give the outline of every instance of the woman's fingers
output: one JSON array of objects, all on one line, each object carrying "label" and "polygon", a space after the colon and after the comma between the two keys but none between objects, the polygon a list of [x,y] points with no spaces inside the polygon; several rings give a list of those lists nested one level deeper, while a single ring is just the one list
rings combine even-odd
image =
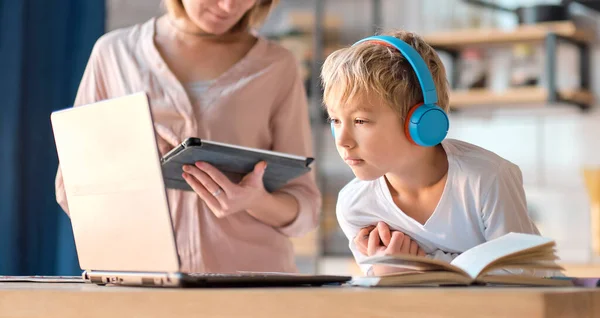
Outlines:
[{"label": "woman's fingers", "polygon": [[225,205],[226,194],[223,188],[217,183],[206,173],[200,169],[194,166],[188,165],[183,166],[184,173],[185,172],[192,176],[198,181],[199,181],[212,197],[219,201],[220,205]]},{"label": "woman's fingers", "polygon": [[184,172],[182,175],[185,180],[204,202],[208,205],[211,210],[216,211],[220,210],[221,206],[217,199],[207,190],[205,186],[192,175],[188,173]]},{"label": "woman's fingers", "polygon": [[213,166],[205,162],[196,162],[195,167],[204,173],[218,186],[227,194],[231,194],[236,184],[232,183],[222,172]]}]

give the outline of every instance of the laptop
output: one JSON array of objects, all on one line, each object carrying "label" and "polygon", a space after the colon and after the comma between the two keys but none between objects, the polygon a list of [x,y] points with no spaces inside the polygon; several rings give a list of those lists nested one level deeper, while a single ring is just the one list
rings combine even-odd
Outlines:
[{"label": "laptop", "polygon": [[174,232],[169,209],[154,128],[147,95],[142,92],[91,104],[53,112],[51,120],[57,151],[63,176],[79,263],[86,281],[98,284],[181,287],[208,287],[297,286],[333,284],[340,284],[351,280],[350,276],[250,272],[227,274],[212,273],[200,274],[185,273],[181,271]]}]

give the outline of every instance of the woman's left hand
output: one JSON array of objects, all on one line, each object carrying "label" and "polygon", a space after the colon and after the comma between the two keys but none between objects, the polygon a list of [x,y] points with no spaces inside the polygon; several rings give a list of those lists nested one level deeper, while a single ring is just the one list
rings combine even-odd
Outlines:
[{"label": "woman's left hand", "polygon": [[269,194],[264,187],[263,177],[266,167],[266,162],[262,161],[255,165],[254,170],[248,174],[237,184],[230,181],[223,173],[213,166],[205,162],[198,162],[194,165],[185,165],[183,168],[184,171],[182,175],[186,181],[217,217],[221,218],[234,213],[244,210],[250,210],[258,204],[265,196]]}]

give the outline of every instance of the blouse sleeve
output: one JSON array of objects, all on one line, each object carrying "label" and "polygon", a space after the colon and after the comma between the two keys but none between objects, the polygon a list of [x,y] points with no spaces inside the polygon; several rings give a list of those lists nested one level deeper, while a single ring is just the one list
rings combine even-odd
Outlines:
[{"label": "blouse sleeve", "polygon": [[[277,108],[271,120],[271,128],[273,139],[273,150],[288,153],[304,156],[313,156],[312,137],[308,111],[306,92],[296,60],[290,55],[289,65],[294,67],[286,67],[286,73],[281,76],[291,78],[289,87],[282,90]],[[290,194],[297,200],[299,207],[299,214],[293,222],[278,229],[284,234],[290,236],[301,236],[313,230],[318,224],[321,205],[321,195],[315,180],[314,165],[312,171],[291,181],[278,191]]]}]

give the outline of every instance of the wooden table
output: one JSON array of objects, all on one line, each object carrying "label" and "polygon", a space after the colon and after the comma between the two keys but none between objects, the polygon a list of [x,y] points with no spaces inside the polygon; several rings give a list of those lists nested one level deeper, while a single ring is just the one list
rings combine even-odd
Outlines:
[{"label": "wooden table", "polygon": [[0,283],[0,317],[151,317],[356,317],[405,317],[409,316],[428,317],[586,317],[600,317],[600,289],[566,288],[515,288],[481,287],[367,289],[346,287],[226,289],[180,289],[105,287],[88,284],[72,284]]}]

